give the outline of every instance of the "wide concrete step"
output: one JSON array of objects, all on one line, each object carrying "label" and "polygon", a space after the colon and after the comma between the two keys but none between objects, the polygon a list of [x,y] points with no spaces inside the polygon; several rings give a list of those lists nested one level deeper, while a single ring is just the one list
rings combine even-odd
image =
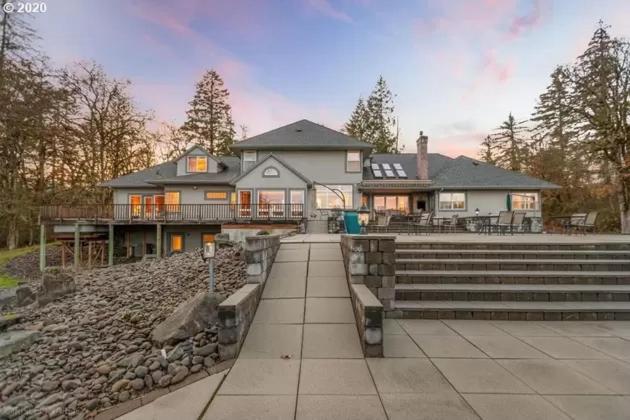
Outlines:
[{"label": "wide concrete step", "polygon": [[450,284],[430,283],[428,284],[396,284],[395,289],[395,300],[402,300],[433,301],[437,300],[444,301],[605,301],[609,302],[630,301],[630,285],[598,285],[534,284]]},{"label": "wide concrete step", "polygon": [[539,240],[533,241],[530,239],[522,239],[514,236],[510,241],[497,239],[489,240],[482,236],[476,235],[468,241],[434,241],[408,240],[402,239],[396,243],[396,250],[412,249],[421,250],[436,250],[440,249],[449,250],[458,250],[462,249],[475,250],[579,250],[587,251],[592,250],[621,250],[630,251],[630,240],[626,242],[587,241],[578,236],[572,242],[557,242],[552,238],[547,238],[543,235]]},{"label": "wide concrete step", "polygon": [[420,259],[415,258],[411,259],[403,258],[396,259],[396,270],[403,270],[511,270],[536,271],[627,271],[630,276],[630,261],[626,260],[589,260],[585,259],[575,260],[539,259],[523,259],[519,260],[491,259],[477,259],[473,258],[451,259],[428,258]]},{"label": "wide concrete step", "polygon": [[464,258],[485,259],[584,259],[626,260],[630,261],[630,250],[524,250],[496,249],[498,250],[460,249],[396,249],[396,257],[406,259],[460,259]]},{"label": "wide concrete step", "polygon": [[630,284],[630,272],[626,271],[535,271],[513,270],[396,270],[396,284],[408,284],[412,283],[421,284],[433,283],[452,284],[470,283],[477,284]]},{"label": "wide concrete step", "polygon": [[395,316],[405,318],[440,319],[483,319],[506,320],[630,320],[630,302],[528,302],[446,301],[403,301],[395,300]]}]

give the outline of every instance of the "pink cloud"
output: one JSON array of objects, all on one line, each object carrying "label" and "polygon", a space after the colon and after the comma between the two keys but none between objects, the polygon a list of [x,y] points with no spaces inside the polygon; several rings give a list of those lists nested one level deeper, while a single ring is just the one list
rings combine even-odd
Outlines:
[{"label": "pink cloud", "polygon": [[542,7],[540,1],[541,0],[532,0],[532,8],[527,14],[514,18],[508,30],[509,37],[515,38],[519,37],[523,33],[537,26],[541,23],[543,15]]},{"label": "pink cloud", "polygon": [[330,0],[306,0],[306,4],[311,8],[323,15],[334,19],[350,23],[354,20],[350,16],[332,5]]}]

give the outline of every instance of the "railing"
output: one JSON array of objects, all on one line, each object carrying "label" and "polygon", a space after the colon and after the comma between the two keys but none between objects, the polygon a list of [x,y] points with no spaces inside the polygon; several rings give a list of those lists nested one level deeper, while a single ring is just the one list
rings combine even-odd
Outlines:
[{"label": "railing", "polygon": [[79,206],[75,207],[55,206],[41,206],[40,215],[42,221],[64,221],[81,220],[99,222],[97,221],[142,222],[197,222],[262,221],[297,220],[304,218],[304,204],[189,204],[167,205],[118,204],[105,206]]}]

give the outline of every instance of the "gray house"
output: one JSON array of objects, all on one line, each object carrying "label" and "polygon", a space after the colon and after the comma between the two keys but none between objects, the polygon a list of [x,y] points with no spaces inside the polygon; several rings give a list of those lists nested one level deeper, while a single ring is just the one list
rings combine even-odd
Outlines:
[{"label": "gray house", "polygon": [[97,215],[82,215],[72,209],[55,207],[43,209],[42,220],[55,225],[55,232],[69,235],[75,220],[82,219],[82,232],[107,232],[118,253],[136,256],[149,254],[160,255],[198,247],[213,240],[216,233],[225,232],[235,239],[264,230],[275,232],[302,230],[310,232],[326,232],[329,217],[340,209],[369,209],[373,218],[380,212],[408,214],[431,210],[439,217],[495,213],[508,208],[525,210],[531,218],[541,218],[541,190],[557,187],[547,182],[505,170],[462,156],[454,159],[443,155],[428,153],[428,138],[421,134],[417,142],[417,153],[395,154],[373,154],[371,145],[307,120],[301,120],[234,144],[232,148],[236,156],[213,156],[199,146],[194,146],[174,160],[111,180],[101,185],[113,190],[113,206],[104,206]]}]

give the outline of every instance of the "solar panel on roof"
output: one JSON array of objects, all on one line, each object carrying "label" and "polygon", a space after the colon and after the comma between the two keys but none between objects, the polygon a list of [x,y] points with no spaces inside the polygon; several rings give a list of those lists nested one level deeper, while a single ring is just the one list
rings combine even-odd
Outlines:
[{"label": "solar panel on roof", "polygon": [[394,177],[394,174],[392,170],[390,169],[385,169],[385,173],[387,177]]},{"label": "solar panel on roof", "polygon": [[394,163],[393,165],[396,170],[402,170],[402,165],[399,163]]},{"label": "solar panel on roof", "polygon": [[391,168],[389,164],[390,163],[382,163],[382,165],[383,169],[388,170],[392,169]]},{"label": "solar panel on roof", "polygon": [[376,178],[382,178],[382,172],[379,170],[373,170],[373,173]]},{"label": "solar panel on roof", "polygon": [[402,169],[398,169],[398,167],[396,171],[399,177],[405,178],[407,177],[406,172]]},{"label": "solar panel on roof", "polygon": [[372,163],[371,166],[373,170],[380,170],[380,168],[378,164],[374,163]]}]

